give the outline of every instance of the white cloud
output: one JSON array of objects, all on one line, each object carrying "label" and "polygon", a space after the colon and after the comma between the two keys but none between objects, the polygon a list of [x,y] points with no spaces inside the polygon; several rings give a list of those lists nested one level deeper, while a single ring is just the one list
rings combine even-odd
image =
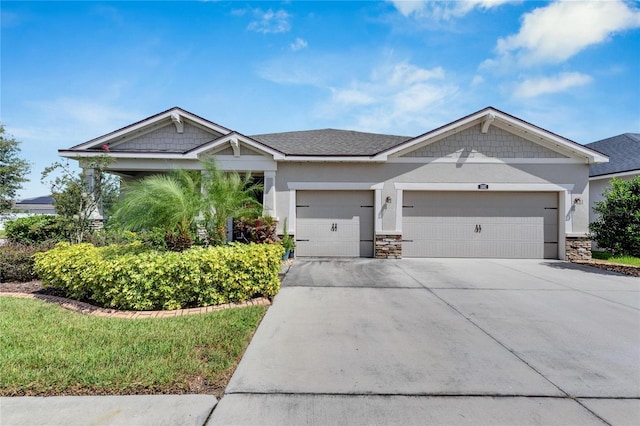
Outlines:
[{"label": "white cloud", "polygon": [[424,10],[426,6],[427,0],[390,0],[399,12],[403,15],[407,17],[413,14],[418,14]]},{"label": "white cloud", "polygon": [[511,55],[516,55],[521,65],[529,65],[533,63],[556,63],[564,61],[592,45],[604,42],[614,34],[628,29],[640,27],[640,10],[619,0],[614,1],[558,1],[546,6],[538,8],[522,16],[522,25],[518,33],[498,40],[496,50],[503,59],[507,59]]},{"label": "white cloud", "polygon": [[352,89],[338,89],[332,88],[332,100],[338,104],[347,105],[366,105],[375,102],[375,99],[371,96],[363,91],[354,88]]},{"label": "white cloud", "polygon": [[303,49],[307,47],[308,47],[308,42],[303,39],[298,37],[294,42],[290,44],[290,46],[291,50],[296,51]]},{"label": "white cloud", "polygon": [[475,75],[472,80],[471,82],[471,86],[473,87],[478,86],[484,83],[485,80],[483,76],[479,75]]},{"label": "white cloud", "polygon": [[409,0],[408,0],[389,0],[402,15],[406,17],[413,16],[417,18],[422,18],[449,19],[463,16],[475,9],[479,9],[486,10],[500,6],[506,3],[512,3],[519,0],[476,0],[452,1]]},{"label": "white cloud", "polygon": [[281,33],[289,31],[291,27],[289,20],[290,16],[286,11],[282,10],[274,11],[270,9],[265,12],[260,9],[254,9],[253,13],[256,19],[249,24],[248,29],[254,31],[266,34],[269,33]]},{"label": "white cloud", "polygon": [[565,91],[573,87],[585,85],[593,81],[592,77],[583,73],[573,72],[566,72],[550,77],[534,78],[525,80],[518,84],[514,92],[514,96],[520,98],[531,98],[546,94],[550,94]]},{"label": "white cloud", "polygon": [[335,87],[331,88],[332,96],[320,110],[321,115],[328,117],[340,117],[347,120],[350,127],[371,131],[402,133],[415,133],[436,124],[440,108],[456,94],[459,89],[454,85],[445,81],[445,71],[440,67],[429,69],[421,68],[407,62],[401,62],[374,70],[369,79],[353,81],[345,87]]}]

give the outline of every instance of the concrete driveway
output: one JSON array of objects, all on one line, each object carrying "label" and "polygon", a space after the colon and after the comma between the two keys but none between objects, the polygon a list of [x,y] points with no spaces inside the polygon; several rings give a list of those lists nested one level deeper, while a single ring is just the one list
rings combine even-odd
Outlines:
[{"label": "concrete driveway", "polygon": [[640,424],[640,279],[558,261],[453,259],[353,260],[297,260],[285,279],[283,287],[265,317],[211,419],[210,424],[580,424]]}]

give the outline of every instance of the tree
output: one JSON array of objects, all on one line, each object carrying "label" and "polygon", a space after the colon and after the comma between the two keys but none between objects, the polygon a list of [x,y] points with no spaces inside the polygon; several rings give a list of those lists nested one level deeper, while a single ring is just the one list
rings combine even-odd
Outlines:
[{"label": "tree", "polygon": [[590,237],[597,242],[598,246],[615,254],[627,255],[640,257],[640,175],[628,181],[613,178],[610,182],[611,186],[603,192],[605,200],[595,203],[594,211],[599,214],[598,219],[589,225],[591,233]]},{"label": "tree", "polygon": [[19,143],[12,136],[5,134],[4,126],[0,123],[0,213],[11,210],[17,192],[22,186],[21,184],[29,180],[24,177],[30,170],[30,166],[27,161],[18,157],[20,152]]},{"label": "tree", "polygon": [[68,162],[57,162],[46,168],[42,173],[42,182],[50,184],[53,203],[57,213],[63,218],[69,233],[70,242],[81,243],[85,237],[92,229],[92,221],[96,218],[96,214],[104,214],[109,212],[109,207],[119,195],[119,178],[107,172],[107,166],[114,161],[106,152],[96,157],[88,159],[78,159],[82,167],[80,172],[74,171]]},{"label": "tree", "polygon": [[118,204],[112,219],[125,229],[134,230],[144,230],[158,227],[165,231],[167,244],[171,249],[180,251],[192,245],[193,238],[198,226],[203,225],[209,244],[219,245],[226,243],[226,218],[257,212],[261,207],[252,194],[257,190],[261,190],[261,185],[252,183],[250,175],[241,178],[237,172],[225,172],[220,170],[213,158],[202,162],[203,173],[177,169],[165,175],[153,175],[124,186],[123,191],[124,196]]}]

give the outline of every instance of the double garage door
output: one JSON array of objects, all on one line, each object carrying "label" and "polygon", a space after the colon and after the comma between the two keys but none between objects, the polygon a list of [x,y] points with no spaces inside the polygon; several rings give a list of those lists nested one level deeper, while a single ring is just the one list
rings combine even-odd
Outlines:
[{"label": "double garage door", "polygon": [[537,258],[558,258],[558,193],[464,192],[405,192],[403,203],[403,257]]},{"label": "double garage door", "polygon": [[[403,257],[483,257],[506,258],[558,258],[558,193],[462,192],[405,191],[403,195],[402,242]],[[339,257],[372,257],[374,253],[374,212],[373,191],[297,191],[296,198],[297,223],[296,234],[298,256]]]}]

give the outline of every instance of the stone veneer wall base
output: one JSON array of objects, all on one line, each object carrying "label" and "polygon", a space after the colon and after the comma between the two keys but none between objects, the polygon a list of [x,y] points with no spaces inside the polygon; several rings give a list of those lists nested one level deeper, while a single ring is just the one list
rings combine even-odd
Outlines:
[{"label": "stone veneer wall base", "polygon": [[395,234],[377,234],[375,237],[375,259],[398,259],[402,258],[402,236]]},{"label": "stone veneer wall base", "polygon": [[592,260],[592,254],[591,249],[592,243],[590,239],[586,237],[566,237],[566,241],[565,245],[566,249],[566,260],[574,262],[575,261],[587,261]]}]

